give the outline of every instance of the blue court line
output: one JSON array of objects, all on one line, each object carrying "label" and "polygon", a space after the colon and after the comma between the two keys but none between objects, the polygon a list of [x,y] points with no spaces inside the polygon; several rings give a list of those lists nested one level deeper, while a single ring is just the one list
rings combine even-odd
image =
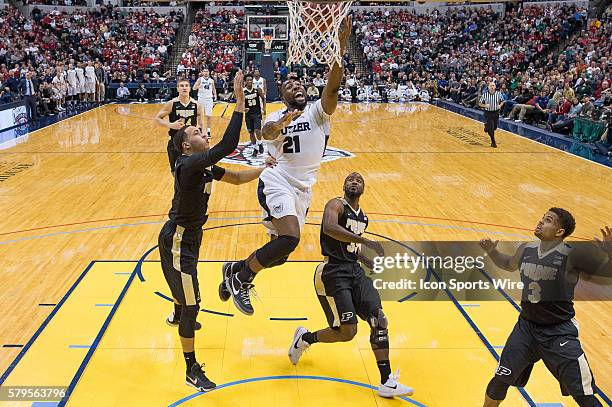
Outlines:
[{"label": "blue court line", "polygon": [[[235,316],[232,314],[206,309],[201,309],[200,311],[216,315],[231,317]],[[175,301],[171,298],[155,290],[154,294],[170,302],[174,302]]]},{"label": "blue court line", "polygon": [[536,406],[539,407],[564,407],[564,405],[560,403],[537,403]]},{"label": "blue court line", "polygon": [[91,348],[92,345],[70,345],[67,347],[74,349],[87,349]]},{"label": "blue court line", "polygon": [[504,345],[496,345],[492,347],[495,349],[503,349],[504,347]]},{"label": "blue court line", "polygon": [[233,317],[234,315],[235,314],[221,312],[217,311],[210,310],[206,309],[201,309],[202,312],[204,312],[216,315],[224,316],[229,317]]},{"label": "blue court line", "polygon": [[129,288],[134,280],[136,274],[134,271],[126,282],[117,299],[93,342],[86,355],[74,376],[67,388],[64,396],[58,405],[58,407],[64,407],[68,401],[69,397],[73,392],[79,380],[83,374],[85,369],[100,343],[110,323],[118,309]]},{"label": "blue court line", "polygon": [[44,329],[60,309],[67,299],[89,271],[96,261],[91,261],[85,270],[81,274],[62,298],[58,304],[50,313],[23,348],[17,356],[2,375],[0,378],[0,385],[4,382],[20,361]]},{"label": "blue court line", "polygon": [[270,317],[269,320],[276,321],[297,321],[308,320],[308,318],[306,317]]},{"label": "blue court line", "polygon": [[115,304],[98,303],[100,304],[95,304],[96,307],[111,307]]},{"label": "blue court line", "polygon": [[417,292],[414,292],[398,300],[398,302],[403,302],[408,300],[418,294]]},{"label": "blue court line", "polygon": [[[348,384],[372,390],[377,390],[377,387],[369,384],[354,381],[350,380],[331,377],[320,376],[296,375],[281,375],[277,376],[272,376],[258,377],[240,380],[219,385],[214,389],[206,393],[198,392],[192,394],[168,405],[168,407],[175,407],[195,398],[229,387],[253,382],[279,380],[310,380],[327,381]],[[418,407],[427,407],[426,405],[405,396],[401,396],[396,398],[398,398]]]},{"label": "blue court line", "polygon": [[3,344],[2,347],[5,348],[21,348],[25,346],[21,344],[20,344]]},{"label": "blue court line", "polygon": [[153,293],[164,299],[170,302],[174,302],[175,301],[171,298],[157,291],[156,291]]},{"label": "blue court line", "polygon": [[31,406],[32,407],[56,407],[58,406],[58,402],[33,402]]},{"label": "blue court line", "polygon": [[52,303],[39,303],[38,305],[42,307],[54,307],[58,304]]},{"label": "blue court line", "polygon": [[[506,293],[504,289],[498,288],[497,290],[501,293],[504,298],[520,313],[522,308]],[[605,392],[596,385],[596,389],[595,393],[599,395],[608,405],[608,406],[612,406],[612,402],[609,397],[605,393]],[[476,268],[490,281],[488,282],[493,282],[492,278],[489,273],[487,273],[484,269]]]},{"label": "blue court line", "polygon": [[142,274],[142,264],[148,255],[156,249],[159,248],[157,244],[146,251],[141,257],[138,261],[133,272],[135,272],[141,282],[144,282],[145,280]]}]

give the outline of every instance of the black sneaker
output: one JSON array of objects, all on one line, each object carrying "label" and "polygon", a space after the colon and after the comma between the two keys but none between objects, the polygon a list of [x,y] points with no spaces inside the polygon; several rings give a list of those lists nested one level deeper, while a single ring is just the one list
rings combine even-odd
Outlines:
[{"label": "black sneaker", "polygon": [[212,390],[216,388],[216,384],[208,379],[201,368],[205,365],[204,364],[200,365],[196,363],[194,363],[189,371],[186,375],[186,384],[197,389],[198,391],[203,392],[207,392]]},{"label": "black sneaker", "polygon": [[254,286],[253,284],[241,282],[236,273],[225,280],[226,287],[230,293],[233,299],[235,306],[243,313],[247,315],[252,315],[254,312],[250,299],[250,291]]},{"label": "black sneaker", "polygon": [[[174,327],[178,327],[180,322],[180,319],[175,316],[174,311],[172,311],[172,313],[167,317],[166,321],[167,325]],[[199,322],[196,321],[194,325],[194,330],[199,330],[203,327],[202,326]]]},{"label": "black sneaker", "polygon": [[264,148],[263,143],[260,143],[259,146],[259,153],[262,154],[264,153]]},{"label": "black sneaker", "polygon": [[252,157],[257,157],[259,152],[257,146],[254,146],[252,154]]},{"label": "black sneaker", "polygon": [[223,264],[222,269],[222,280],[220,284],[218,289],[219,297],[221,301],[225,302],[230,299],[231,295],[227,288],[225,284],[225,280],[233,274],[239,270],[237,268],[238,262],[229,262]]}]

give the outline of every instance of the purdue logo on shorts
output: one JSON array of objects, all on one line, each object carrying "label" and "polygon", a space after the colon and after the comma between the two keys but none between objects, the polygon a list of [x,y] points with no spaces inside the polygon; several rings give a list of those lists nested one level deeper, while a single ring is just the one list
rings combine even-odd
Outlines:
[{"label": "purdue logo on shorts", "polygon": [[353,316],[354,315],[353,312],[344,312],[346,313],[342,313],[341,318],[341,322],[345,322],[350,320]]},{"label": "purdue logo on shorts", "polygon": [[507,376],[511,375],[512,372],[511,369],[507,368],[503,366],[499,365],[496,372],[496,375]]},{"label": "purdue logo on shorts", "polygon": [[[257,157],[252,157],[253,147],[247,142],[239,144],[235,151],[233,153],[221,160],[221,163],[239,164],[244,166],[259,167],[263,166],[267,153],[265,150],[263,154],[258,154]],[[347,151],[332,147],[327,146],[323,157],[322,162],[328,162],[343,158],[351,158],[355,155]]]}]

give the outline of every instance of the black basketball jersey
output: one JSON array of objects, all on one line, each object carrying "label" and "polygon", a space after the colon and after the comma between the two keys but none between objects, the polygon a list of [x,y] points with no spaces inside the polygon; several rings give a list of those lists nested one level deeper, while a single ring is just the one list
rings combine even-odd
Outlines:
[{"label": "black basketball jersey", "polygon": [[262,113],[260,97],[257,89],[254,87],[250,90],[244,88],[246,107],[250,110],[245,114],[253,115],[253,114],[257,115],[261,115]]},{"label": "black basketball jersey", "polygon": [[[180,120],[184,125],[197,126],[197,102],[191,99],[187,105],[183,105],[177,97],[173,102],[171,111],[169,115],[169,121],[174,122]],[[170,128],[169,133],[170,137],[177,131]]]},{"label": "black basketball jersey", "polygon": [[[320,243],[323,255],[329,258],[330,261],[341,262],[356,262],[358,259],[358,254],[361,249],[361,244],[342,242],[324,234],[322,226],[320,236]],[[343,203],[344,209],[338,220],[339,225],[345,229],[357,235],[362,235],[365,231],[368,225],[368,219],[364,212],[360,208],[356,211],[342,198],[337,198]]]},{"label": "black basketball jersey", "polygon": [[177,224],[187,229],[198,228],[202,227],[206,222],[208,218],[208,203],[212,189],[212,184],[213,180],[220,180],[225,173],[224,169],[215,165],[206,168],[202,171],[198,161],[198,157],[182,155],[176,160],[174,190],[174,195],[171,208],[169,214],[169,218]]},{"label": "black basketball jersey", "polygon": [[580,270],[571,260],[572,247],[566,243],[562,243],[545,253],[540,253],[540,241],[527,244],[524,249],[519,264],[520,277],[524,285],[521,304],[522,308],[521,316],[530,321],[540,324],[555,324],[572,319],[575,315],[573,303],[574,289],[578,281]]}]

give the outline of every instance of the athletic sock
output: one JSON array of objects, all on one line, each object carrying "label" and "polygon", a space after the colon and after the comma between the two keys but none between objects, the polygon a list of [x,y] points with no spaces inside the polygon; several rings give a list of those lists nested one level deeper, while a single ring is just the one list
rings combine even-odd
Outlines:
[{"label": "athletic sock", "polygon": [[391,373],[391,369],[389,360],[380,360],[382,361],[377,361],[377,365],[380,372],[381,378],[381,382],[382,384],[386,383]]},{"label": "athletic sock", "polygon": [[192,366],[197,363],[195,355],[195,352],[184,352],[184,356],[186,364],[186,369],[187,373],[189,373]]},{"label": "athletic sock", "polygon": [[238,279],[242,282],[252,282],[255,276],[255,274],[249,267],[248,262],[244,261],[238,273],[237,274]]},{"label": "athletic sock", "polygon": [[177,322],[178,323],[180,319],[181,311],[182,307],[181,304],[174,303],[174,309],[173,322]]},{"label": "athletic sock", "polygon": [[317,333],[315,332],[307,332],[302,335],[301,339],[309,344],[313,344],[318,342],[317,335]]}]

